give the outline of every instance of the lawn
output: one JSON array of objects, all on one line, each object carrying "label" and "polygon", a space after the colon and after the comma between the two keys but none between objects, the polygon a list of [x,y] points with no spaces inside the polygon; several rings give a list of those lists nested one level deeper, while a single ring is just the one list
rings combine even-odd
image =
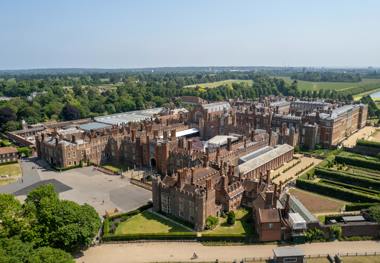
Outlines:
[{"label": "lawn", "polygon": [[[352,257],[342,257],[343,262],[346,263],[380,263],[380,256],[356,256]],[[310,263],[326,263],[330,262],[326,259],[328,258],[307,258],[307,262]]]},{"label": "lawn", "polygon": [[[305,81],[297,80],[299,89],[302,90],[318,91],[323,89],[328,90],[333,90],[340,91],[352,89],[361,86],[366,86],[370,87],[378,85],[380,89],[380,79],[363,79],[362,81],[358,82],[319,82]],[[293,81],[290,77],[279,77],[290,83]],[[374,90],[370,92],[371,93],[375,92],[374,91]]]},{"label": "lawn", "polygon": [[181,232],[189,232],[189,230],[178,224],[175,224],[168,220],[154,214],[148,211],[145,211],[132,217],[121,223],[117,226],[115,233],[116,235],[123,234],[143,234],[158,233]]},{"label": "lawn", "polygon": [[16,180],[22,174],[21,169],[19,163],[15,163],[11,164],[8,164],[0,165],[0,185],[2,185],[10,183]]},{"label": "lawn", "polygon": [[302,190],[298,189],[290,189],[290,193],[293,195],[302,202],[305,207],[312,213],[318,214],[319,213],[331,213],[340,212],[346,203],[346,202],[317,194]]},{"label": "lawn", "polygon": [[185,88],[193,88],[198,86],[205,89],[215,88],[224,85],[228,85],[226,86],[232,87],[232,83],[245,83],[248,85],[252,85],[252,80],[222,80],[224,81],[220,81],[214,82],[204,83],[189,85],[185,86]]},{"label": "lawn", "polygon": [[235,211],[236,219],[235,224],[231,226],[227,224],[227,217],[225,218],[219,218],[219,224],[215,229],[206,231],[203,233],[222,234],[252,234],[253,232],[252,224],[253,223],[248,220],[251,215],[247,210],[243,209],[238,209],[240,210]]}]

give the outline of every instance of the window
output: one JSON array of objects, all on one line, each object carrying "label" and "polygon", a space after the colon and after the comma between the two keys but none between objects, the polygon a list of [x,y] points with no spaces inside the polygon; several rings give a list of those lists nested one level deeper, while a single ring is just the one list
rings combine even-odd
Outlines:
[{"label": "window", "polygon": [[284,261],[282,262],[287,263],[293,263],[297,262],[297,258],[295,257],[290,257],[288,258],[284,258]]},{"label": "window", "polygon": [[273,229],[273,223],[269,223],[268,226],[269,229]]}]

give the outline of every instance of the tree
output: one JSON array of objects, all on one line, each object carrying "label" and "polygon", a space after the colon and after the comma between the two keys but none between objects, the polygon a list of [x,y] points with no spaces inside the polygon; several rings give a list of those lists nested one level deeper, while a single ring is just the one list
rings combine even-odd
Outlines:
[{"label": "tree", "polygon": [[15,235],[19,234],[21,228],[23,224],[23,220],[22,215],[23,212],[21,203],[12,195],[8,194],[0,194],[0,237],[11,237]]},{"label": "tree", "polygon": [[207,216],[206,223],[206,229],[210,230],[215,228],[218,224],[219,222],[218,218],[213,216],[209,216],[208,218]]},{"label": "tree", "polygon": [[81,114],[79,109],[73,105],[67,104],[62,108],[61,114],[60,115],[61,119],[68,121],[69,120],[74,120],[79,119],[81,118]]},{"label": "tree", "polygon": [[374,206],[373,206],[369,208],[369,213],[370,215],[373,219],[374,220],[379,223],[380,223],[380,206],[378,205]]},{"label": "tree", "polygon": [[236,218],[234,211],[230,211],[229,213],[228,211],[227,218],[227,224],[232,225],[234,225],[235,224]]},{"label": "tree", "polygon": [[14,127],[13,122],[17,120],[17,117],[14,111],[9,107],[2,107],[4,108],[0,108],[0,127],[1,129],[5,130],[7,124],[13,128]]},{"label": "tree", "polygon": [[28,262],[31,263],[74,263],[72,256],[68,253],[59,249],[55,249],[50,247],[42,247],[33,251],[32,255],[28,258]]}]

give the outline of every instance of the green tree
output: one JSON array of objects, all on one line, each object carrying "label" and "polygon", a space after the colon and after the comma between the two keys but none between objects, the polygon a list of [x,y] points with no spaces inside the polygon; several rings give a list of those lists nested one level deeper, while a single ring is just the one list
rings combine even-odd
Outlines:
[{"label": "green tree", "polygon": [[234,211],[231,211],[227,213],[227,224],[232,225],[234,225],[236,220],[236,217]]},{"label": "green tree", "polygon": [[217,226],[219,222],[218,218],[213,216],[209,216],[208,218],[207,216],[206,223],[206,229],[210,229],[209,230],[213,229]]},{"label": "green tree", "polygon": [[380,206],[378,205],[374,206],[373,206],[369,208],[369,212],[370,216],[377,222],[380,223]]},{"label": "green tree", "polygon": [[68,253],[59,249],[55,249],[50,247],[42,247],[33,251],[32,255],[28,258],[28,263],[74,263],[72,256]]}]

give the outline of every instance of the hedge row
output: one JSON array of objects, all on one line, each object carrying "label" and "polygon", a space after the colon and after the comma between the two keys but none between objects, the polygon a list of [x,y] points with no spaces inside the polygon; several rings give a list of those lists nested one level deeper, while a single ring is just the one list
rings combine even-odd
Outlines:
[{"label": "hedge row", "polygon": [[314,192],[332,197],[339,199],[345,200],[351,202],[373,202],[377,203],[380,202],[380,197],[375,196],[353,191],[348,189],[333,186],[325,184],[302,179],[298,178],[296,182],[297,187],[306,190]]},{"label": "hedge row", "polygon": [[126,213],[113,215],[109,217],[107,217],[111,220],[119,218],[127,218],[131,216],[136,215],[152,207],[153,206],[150,202],[149,204],[144,205],[135,210],[131,211]]},{"label": "hedge row", "polygon": [[210,241],[217,241],[240,242],[244,242],[249,240],[253,238],[252,236],[248,236],[244,234],[219,234],[205,233],[198,237],[196,232],[173,232],[171,233],[158,233],[136,234],[112,235],[113,234],[104,235],[102,239],[103,242],[118,241],[146,240],[194,240],[207,242]]},{"label": "hedge row", "polygon": [[369,194],[372,194],[379,195],[380,193],[379,191],[374,190],[364,187],[357,186],[350,184],[342,183],[342,182],[325,179],[321,179],[320,182],[321,182],[335,186],[342,187],[353,190],[353,191],[357,191]]},{"label": "hedge row", "polygon": [[372,206],[376,205],[380,205],[380,203],[350,203],[352,204],[347,204],[345,207],[345,211],[359,211],[357,210],[367,209]]},{"label": "hedge row", "polygon": [[363,146],[370,147],[378,148],[380,151],[380,142],[372,141],[370,141],[361,139],[357,141],[357,145]]},{"label": "hedge row", "polygon": [[372,160],[368,160],[358,157],[353,157],[343,156],[337,155],[335,158],[336,162],[360,167],[372,169],[376,170],[380,170],[380,158],[379,161]]},{"label": "hedge row", "polygon": [[104,235],[102,239],[103,242],[116,241],[120,241],[141,240],[192,240],[197,238],[197,233],[195,232],[173,232],[171,233],[157,233],[135,234],[111,235],[113,234]]},{"label": "hedge row", "polygon": [[319,177],[332,180],[355,185],[361,187],[373,189],[380,190],[380,180],[371,179],[368,177],[366,177],[349,173],[338,171],[331,170],[327,169],[318,168],[316,169],[315,170],[315,174]]}]

